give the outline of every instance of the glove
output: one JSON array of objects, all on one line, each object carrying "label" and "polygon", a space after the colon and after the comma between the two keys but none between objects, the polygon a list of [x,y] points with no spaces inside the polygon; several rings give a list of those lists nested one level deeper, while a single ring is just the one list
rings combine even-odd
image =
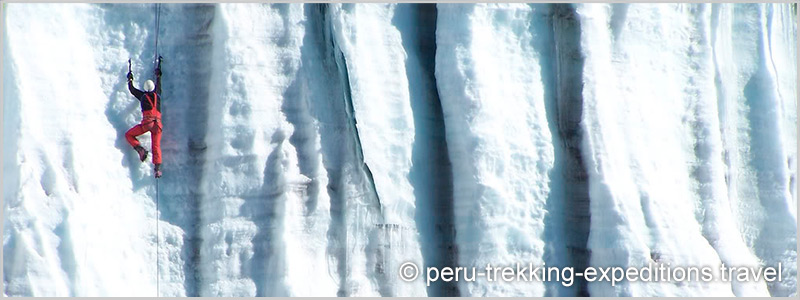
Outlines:
[{"label": "glove", "polygon": [[155,70],[155,74],[158,76],[161,76],[162,74],[162,72],[160,68],[156,68]]},{"label": "glove", "polygon": [[134,77],[132,73],[133,72],[129,72],[128,71],[127,76],[128,81],[132,81],[134,78]]}]

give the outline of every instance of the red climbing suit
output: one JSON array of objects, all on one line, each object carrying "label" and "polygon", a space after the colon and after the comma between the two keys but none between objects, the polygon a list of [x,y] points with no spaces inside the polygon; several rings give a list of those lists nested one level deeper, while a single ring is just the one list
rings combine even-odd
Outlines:
[{"label": "red climbing suit", "polygon": [[153,164],[162,164],[160,143],[162,131],[162,127],[160,107],[160,97],[157,95],[160,90],[160,75],[157,81],[155,92],[142,92],[135,88],[129,80],[129,88],[132,94],[138,98],[141,103],[143,118],[140,124],[137,124],[126,132],[125,137],[129,144],[133,147],[139,146],[140,144],[136,137],[147,132],[151,132],[151,145],[153,156]]}]

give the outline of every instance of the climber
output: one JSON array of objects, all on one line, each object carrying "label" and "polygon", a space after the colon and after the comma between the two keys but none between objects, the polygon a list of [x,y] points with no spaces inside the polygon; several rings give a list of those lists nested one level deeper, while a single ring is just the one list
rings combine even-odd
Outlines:
[{"label": "climber", "polygon": [[128,142],[137,152],[141,161],[144,162],[147,157],[148,153],[140,144],[136,137],[147,132],[151,132],[151,149],[153,153],[153,163],[155,166],[155,177],[159,179],[162,175],[161,165],[162,161],[160,145],[160,141],[162,132],[161,111],[161,65],[162,57],[159,55],[157,68],[155,69],[156,83],[154,84],[152,80],[146,80],[143,87],[144,92],[134,87],[133,82],[134,77],[130,69],[130,59],[129,62],[129,71],[127,75],[128,83],[128,87],[132,95],[140,101],[143,116],[141,123],[134,126],[126,132],[125,137]]}]

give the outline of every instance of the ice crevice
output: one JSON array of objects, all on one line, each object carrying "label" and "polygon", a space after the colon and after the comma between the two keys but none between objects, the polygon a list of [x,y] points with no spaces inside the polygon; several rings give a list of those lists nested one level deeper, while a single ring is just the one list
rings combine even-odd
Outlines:
[{"label": "ice crevice", "polygon": [[[347,145],[343,149],[352,160],[348,164],[350,174],[345,175],[361,188],[354,191],[344,191],[339,203],[341,211],[341,241],[343,249],[341,258],[343,265],[341,270],[342,278],[337,296],[350,296],[380,292],[375,271],[369,269],[372,265],[368,256],[375,255],[375,240],[372,233],[379,223],[383,223],[382,208],[371,171],[364,158],[363,147],[353,104],[351,82],[346,59],[339,45],[343,38],[341,34],[341,16],[336,13],[346,9],[345,5],[323,4],[323,8],[326,52],[332,62],[335,79],[340,87],[339,94],[330,99],[332,105],[340,107],[343,133],[342,137]],[[348,185],[339,188],[349,189]],[[360,269],[366,273],[358,274]]]},{"label": "ice crevice", "polygon": [[409,296],[425,294],[420,281],[403,284],[391,283],[399,279],[396,271],[402,262],[413,261],[420,262],[419,234],[414,220],[415,208],[412,187],[408,174],[411,168],[414,129],[412,111],[409,101],[409,84],[403,62],[404,56],[401,34],[392,22],[397,6],[393,4],[372,5],[356,4],[330,4],[328,12],[334,58],[342,80],[345,110],[354,152],[355,176],[360,176],[365,188],[359,189],[364,196],[348,200],[346,213],[348,246],[356,250],[355,255],[348,257],[349,284],[356,284],[348,289],[350,295],[366,295],[376,293],[385,296]]},{"label": "ice crevice", "polygon": [[[458,250],[454,241],[455,229],[453,222],[453,189],[452,166],[448,156],[445,125],[441,103],[438,92],[435,72],[436,58],[436,41],[435,30],[425,30],[436,27],[437,9],[435,4],[397,5],[392,21],[400,32],[406,55],[405,63],[406,75],[409,79],[409,93],[414,122],[414,144],[412,152],[412,167],[408,175],[413,186],[417,209],[415,219],[419,231],[424,265],[439,268],[457,266]],[[456,281],[435,281],[427,289],[427,295],[432,296],[459,296]]]},{"label": "ice crevice", "polygon": [[[574,6],[567,4],[553,4],[549,16],[550,33],[553,39],[551,62],[550,83],[546,85],[553,87],[548,98],[548,115],[556,149],[554,171],[559,173],[553,179],[551,190],[551,214],[559,214],[563,216],[557,224],[562,227],[560,233],[567,238],[563,245],[568,261],[559,263],[574,267],[577,272],[589,267],[589,251],[587,245],[591,215],[587,176],[582,145],[584,134],[581,124],[583,113],[583,70],[584,58],[580,40],[581,34],[580,21]],[[614,9],[614,17],[612,23],[617,23],[615,37],[620,35],[619,23],[624,22],[624,12],[627,8]],[[567,294],[580,295],[588,295],[585,281],[579,280]]]},{"label": "ice crevice", "polygon": [[337,27],[343,26],[335,22],[336,16],[330,14],[331,10],[328,8],[328,16],[327,20],[332,23],[327,26],[330,30],[330,39],[332,50],[340,78],[343,93],[342,98],[344,105],[349,128],[352,135],[352,142],[354,147],[356,159],[360,162],[361,167],[359,168],[363,173],[370,187],[370,193],[373,194],[376,207],[378,211],[382,211],[380,199],[377,191],[372,173],[367,163],[364,159],[363,147],[358,129],[358,124],[353,103],[350,79],[347,65],[347,61],[341,49],[337,43],[337,39],[344,39],[340,35],[341,29],[336,31]]}]

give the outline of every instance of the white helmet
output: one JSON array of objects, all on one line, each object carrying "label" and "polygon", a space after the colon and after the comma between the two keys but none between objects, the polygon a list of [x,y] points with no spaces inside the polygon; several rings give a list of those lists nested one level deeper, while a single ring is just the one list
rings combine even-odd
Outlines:
[{"label": "white helmet", "polygon": [[152,92],[155,88],[155,86],[152,80],[146,80],[143,87],[146,92]]}]

